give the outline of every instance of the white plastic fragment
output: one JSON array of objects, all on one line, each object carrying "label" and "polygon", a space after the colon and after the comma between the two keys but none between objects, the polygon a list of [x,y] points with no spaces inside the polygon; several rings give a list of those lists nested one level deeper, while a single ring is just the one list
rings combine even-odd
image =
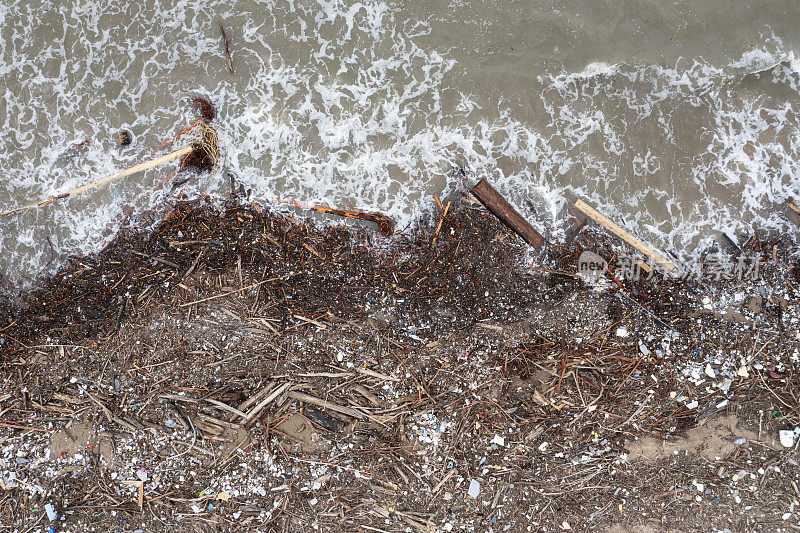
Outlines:
[{"label": "white plastic fragment", "polygon": [[48,518],[51,522],[56,520],[57,518],[57,514],[55,511],[54,507],[51,503],[47,503],[45,506],[45,510]]},{"label": "white plastic fragment", "polygon": [[705,368],[705,374],[711,378],[713,378],[712,379],[716,377],[716,374],[710,363],[707,363],[706,367]]},{"label": "white plastic fragment", "polygon": [[794,444],[794,437],[795,439],[794,431],[790,430],[779,430],[779,438],[781,445],[787,448],[791,448]]},{"label": "white plastic fragment", "polygon": [[737,376],[744,378],[749,378],[749,373],[747,368],[745,365],[741,365],[737,371]]},{"label": "white plastic fragment", "polygon": [[469,486],[468,490],[468,494],[471,498],[476,499],[478,498],[481,489],[480,484],[476,479],[472,479]]},{"label": "white plastic fragment", "polygon": [[505,441],[504,437],[499,435],[495,435],[492,441],[492,443],[500,446],[505,446]]}]

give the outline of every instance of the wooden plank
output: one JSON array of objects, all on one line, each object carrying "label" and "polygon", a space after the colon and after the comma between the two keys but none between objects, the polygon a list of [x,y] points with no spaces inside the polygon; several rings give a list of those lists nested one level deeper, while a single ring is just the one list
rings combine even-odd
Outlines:
[{"label": "wooden plank", "polygon": [[579,199],[573,205],[578,209],[612,233],[634,248],[665,268],[668,272],[675,269],[675,265],[670,261],[623,229],[619,226],[584,202]]},{"label": "wooden plank", "polygon": [[478,200],[504,224],[511,229],[526,242],[537,250],[545,241],[544,237],[539,233],[490,185],[486,179],[481,179],[470,191]]}]

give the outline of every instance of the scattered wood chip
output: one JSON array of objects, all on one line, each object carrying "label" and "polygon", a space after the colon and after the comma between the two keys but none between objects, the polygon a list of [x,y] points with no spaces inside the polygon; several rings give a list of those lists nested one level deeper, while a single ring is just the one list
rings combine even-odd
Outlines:
[{"label": "scattered wood chip", "polygon": [[362,419],[367,418],[365,414],[355,409],[349,407],[343,406],[297,391],[289,391],[289,397],[299,401],[315,405],[336,412],[358,419]]},{"label": "scattered wood chip", "polygon": [[288,390],[291,384],[287,382],[280,386],[276,389],[244,416],[243,423],[246,424],[255,418],[266,406]]},{"label": "scattered wood chip", "polygon": [[393,381],[395,382],[400,381],[399,378],[382,374],[366,368],[356,368],[356,371],[361,374],[388,381]]}]

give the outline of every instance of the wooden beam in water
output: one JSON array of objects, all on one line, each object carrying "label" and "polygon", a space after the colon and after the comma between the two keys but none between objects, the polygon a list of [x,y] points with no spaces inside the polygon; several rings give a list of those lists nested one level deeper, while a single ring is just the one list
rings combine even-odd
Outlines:
[{"label": "wooden beam in water", "polygon": [[578,209],[612,233],[637,250],[665,268],[668,272],[675,269],[675,265],[670,261],[648,246],[587,204],[579,199],[573,205]]},{"label": "wooden beam in water", "polygon": [[493,188],[486,179],[481,179],[470,191],[480,202],[485,207],[496,216],[501,222],[512,230],[527,243],[537,250],[545,241],[544,237],[538,232]]}]

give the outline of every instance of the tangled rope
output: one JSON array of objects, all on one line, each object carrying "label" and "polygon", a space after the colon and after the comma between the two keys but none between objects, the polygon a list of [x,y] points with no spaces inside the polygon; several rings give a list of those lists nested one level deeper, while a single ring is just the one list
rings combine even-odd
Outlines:
[{"label": "tangled rope", "polygon": [[180,171],[188,167],[192,167],[199,171],[211,171],[217,163],[219,157],[218,138],[216,130],[210,125],[202,120],[196,120],[186,132],[192,133],[195,140],[191,143],[192,150],[183,158]]},{"label": "tangled rope", "polygon": [[202,151],[206,156],[210,158],[212,167],[216,166],[219,156],[218,138],[216,130],[209,124],[205,122],[200,122],[200,129],[199,140],[195,142],[193,146],[197,149]]}]

